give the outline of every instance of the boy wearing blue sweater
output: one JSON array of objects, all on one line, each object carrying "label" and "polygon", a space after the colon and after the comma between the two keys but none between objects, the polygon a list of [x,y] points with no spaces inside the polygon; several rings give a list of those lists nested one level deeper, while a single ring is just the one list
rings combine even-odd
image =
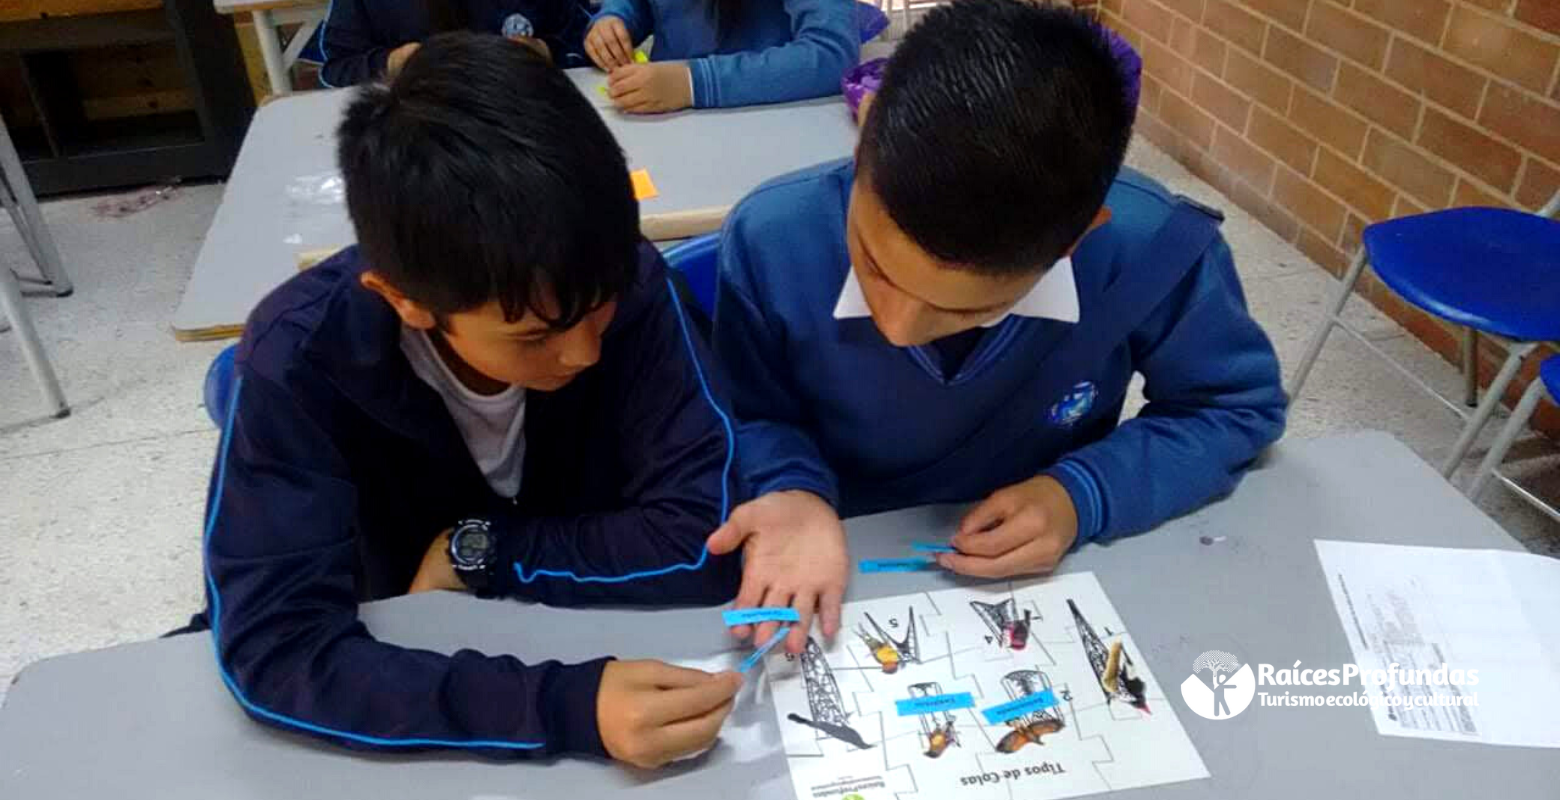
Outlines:
[{"label": "boy wearing blue sweater", "polygon": [[[817,167],[767,183],[736,207],[723,229],[715,349],[732,382],[742,468],[755,500],[740,506],[709,542],[712,553],[743,551],[746,564],[737,606],[793,605],[803,616],[786,645],[799,652],[817,608],[825,635],[835,635],[849,565],[840,517],[928,503],[981,501],[963,519],[938,565],[963,575],[994,578],[1047,572],[1075,545],[1141,532],[1225,494],[1284,426],[1285,404],[1274,350],[1247,310],[1230,254],[1211,214],[1122,166],[1133,117],[1107,41],[1098,26],[1074,12],[1012,0],[959,0],[930,12],[899,46],[866,116],[856,159]],[[1134,420],[1118,423],[1133,373],[1145,376],[1148,404]]]},{"label": "boy wearing blue sweater", "polygon": [[491,36],[447,34],[428,40],[391,85],[368,85],[350,102],[339,135],[339,158],[358,243],[281,285],[253,311],[238,350],[235,386],[209,494],[205,553],[208,613],[221,678],[242,708],[258,721],[348,746],[392,752],[441,747],[502,757],[586,753],[652,767],[711,745],[741,680],[649,661],[594,660],[572,664],[463,650],[447,655],[377,642],[358,618],[359,602],[427,590],[466,590],[557,605],[715,603],[731,598],[738,580],[735,560],[708,556],[703,543],[734,495],[732,435],[701,345],[690,333],[659,254],[638,235],[638,214],[623,156],[595,110],[563,75],[530,50]]},{"label": "boy wearing blue sweater", "polygon": [[[783,102],[840,93],[843,74],[857,63],[860,43],[855,14],[856,0],[605,0],[585,38],[586,53],[601,69],[609,71],[608,94],[619,108],[628,113],[661,113],[690,108],[728,107]],[[635,63],[634,48],[652,34],[655,39],[650,63]]]}]

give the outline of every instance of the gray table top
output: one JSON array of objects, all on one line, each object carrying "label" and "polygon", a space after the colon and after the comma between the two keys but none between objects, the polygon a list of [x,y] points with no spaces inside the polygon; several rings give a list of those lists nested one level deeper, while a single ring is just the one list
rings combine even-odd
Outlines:
[{"label": "gray table top", "polygon": [[[299,252],[344,246],[354,239],[336,175],[334,130],[351,90],[332,90],[291,95],[262,106],[255,115],[171,325],[182,338],[203,338],[204,334],[232,335],[263,296],[296,272]],[[596,89],[605,76],[592,68],[567,71],[598,110],[627,155],[631,169],[648,169],[659,195],[641,202],[641,217],[650,218],[708,209],[727,209],[764,180],[804,167],[849,155],[856,141],[856,128],[841,97],[767,106],[692,111],[650,117],[619,114]]]},{"label": "gray table top", "polygon": [[[184,799],[498,798],[615,797],[632,788],[641,800],[725,797],[784,800],[793,798],[771,709],[757,701],[742,703],[717,748],[695,762],[647,775],[584,759],[503,765],[451,754],[383,756],[347,752],[257,725],[246,718],[218,682],[207,637],[188,636],[45,660],[24,670],[0,714],[0,797],[33,800],[94,797],[109,789],[118,798]],[[1230,498],[1145,535],[1081,550],[1067,559],[1063,571],[1094,571],[1163,687],[1177,686],[1200,651],[1230,649],[1252,662],[1339,666],[1352,659],[1312,544],[1315,538],[1471,548],[1520,549],[1516,543],[1405,447],[1385,434],[1368,433],[1281,444]],[[1559,759],[1553,750],[1487,746],[1379,736],[1366,708],[1253,708],[1236,719],[1210,722],[1190,713],[1176,695],[1171,703],[1213,776],[1207,780],[1121,792],[1122,797],[1168,800],[1362,798],[1554,798]],[[697,658],[734,650],[714,609],[594,611],[525,607],[446,594],[397,599],[364,606],[364,619],[381,640],[447,652],[465,646],[535,658],[585,659],[607,650],[625,657]],[[908,543],[950,533],[959,509],[934,506],[850,520],[848,527],[854,558],[902,557]],[[856,576],[851,598],[883,597],[956,585],[940,572]]]}]

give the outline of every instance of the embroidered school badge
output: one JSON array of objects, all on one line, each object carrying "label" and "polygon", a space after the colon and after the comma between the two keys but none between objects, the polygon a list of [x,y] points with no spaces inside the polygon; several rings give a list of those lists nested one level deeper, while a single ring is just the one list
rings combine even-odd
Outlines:
[{"label": "embroidered school badge", "polygon": [[1052,406],[1048,415],[1049,422],[1054,426],[1069,427],[1075,424],[1089,413],[1097,399],[1098,391],[1094,383],[1085,381],[1077,384]]},{"label": "embroidered school badge", "polygon": [[507,38],[524,37],[534,37],[534,27],[531,21],[524,15],[514,12],[505,18],[502,25],[502,35]]}]

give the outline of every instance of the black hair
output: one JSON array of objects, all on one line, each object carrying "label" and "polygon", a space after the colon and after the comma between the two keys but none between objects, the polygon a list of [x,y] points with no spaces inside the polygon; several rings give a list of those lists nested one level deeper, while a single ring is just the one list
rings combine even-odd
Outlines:
[{"label": "black hair", "polygon": [[1012,274],[1049,268],[1086,232],[1121,167],[1131,135],[1133,114],[1123,101],[1126,86],[1103,29],[1080,12],[1017,0],[959,0],[932,10],[904,38],[887,65],[882,86],[869,108],[858,151],[859,169],[895,224],[921,248],[950,266],[986,274]]},{"label": "black hair", "polygon": [[[392,83],[363,86],[351,102],[339,130],[338,158],[345,183],[347,205],[365,262],[406,296],[440,316],[499,301],[507,320],[518,320],[529,308],[556,328],[570,328],[594,308],[625,293],[635,280],[639,237],[638,212],[624,156],[596,110],[564,75],[532,50],[487,34],[445,33],[426,40]],[[539,309],[542,290],[557,300],[556,314],[543,314]]]}]

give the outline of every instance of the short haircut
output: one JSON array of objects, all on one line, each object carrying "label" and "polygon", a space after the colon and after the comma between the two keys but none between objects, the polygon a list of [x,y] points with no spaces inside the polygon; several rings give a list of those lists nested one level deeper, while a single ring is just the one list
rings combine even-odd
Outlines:
[{"label": "short haircut", "polygon": [[[339,130],[338,158],[345,183],[347,204],[365,262],[410,299],[442,318],[497,300],[508,320],[519,320],[529,308],[555,328],[570,328],[596,307],[623,294],[636,279],[639,214],[624,156],[598,113],[566,76],[530,49],[493,35],[446,33],[427,39],[391,84],[365,85],[351,101]],[[540,313],[541,299],[549,293],[557,303],[554,314]]]},{"label": "short haircut", "polygon": [[872,102],[861,135],[858,167],[894,222],[923,250],[954,267],[1001,276],[1049,268],[1087,231],[1121,167],[1131,135],[1134,112],[1123,101],[1127,83],[1113,56],[1105,31],[1080,12],[1017,0],[957,0],[932,10],[904,38],[886,67],[882,87]]}]

